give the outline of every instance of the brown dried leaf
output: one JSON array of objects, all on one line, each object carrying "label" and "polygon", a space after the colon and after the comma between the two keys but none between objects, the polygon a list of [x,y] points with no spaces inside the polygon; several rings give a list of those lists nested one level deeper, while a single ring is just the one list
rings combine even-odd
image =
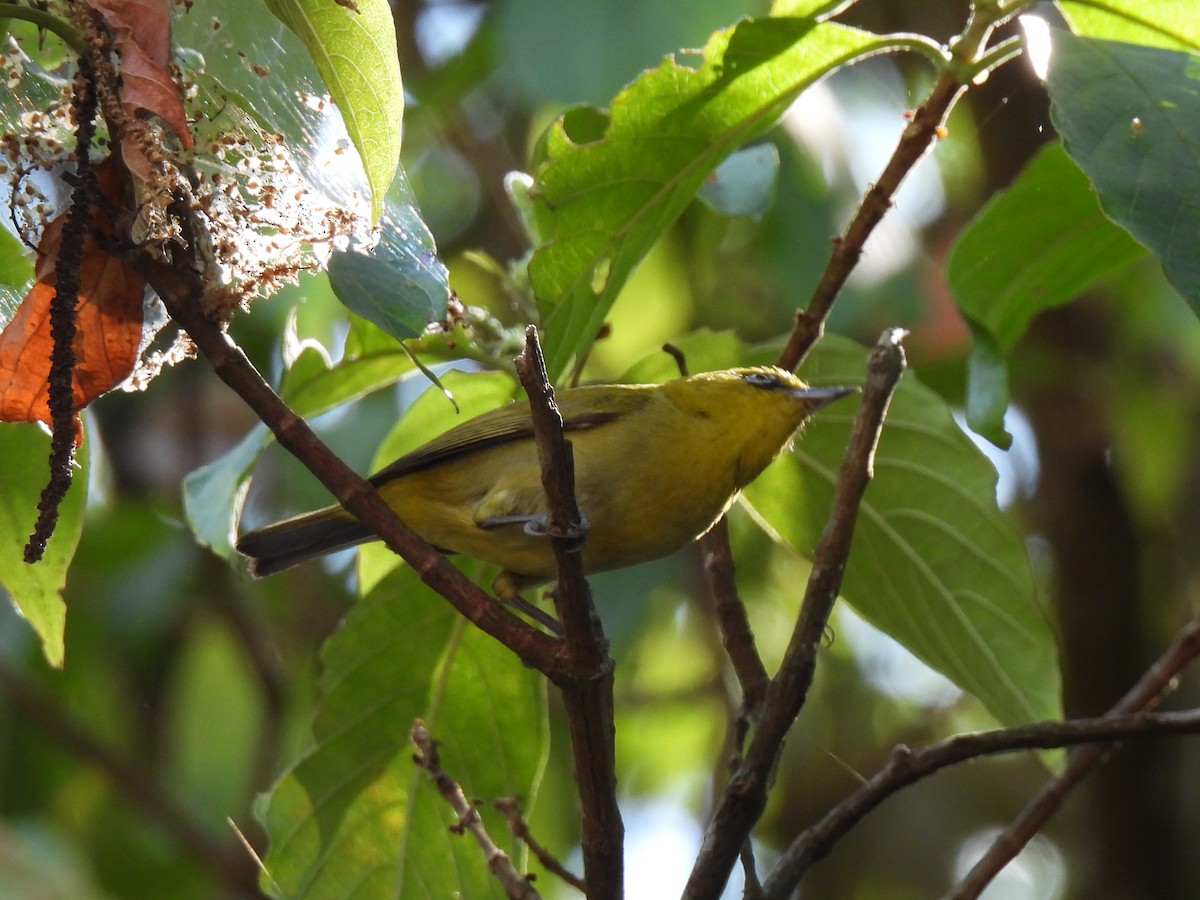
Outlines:
[{"label": "brown dried leaf", "polygon": [[[124,380],[134,367],[141,338],[145,282],[120,259],[107,253],[89,232],[82,251],[76,334],[73,344],[76,357],[73,385],[74,407],[77,411]],[[0,336],[0,421],[50,421],[47,383],[53,346],[49,314],[57,277],[55,269],[66,212],[48,224],[39,243],[35,283]],[[128,176],[123,168],[110,158],[95,168],[102,192],[115,204],[124,194]],[[92,208],[93,228],[109,234],[109,222],[97,207]]]},{"label": "brown dried leaf", "polygon": [[122,101],[132,114],[146,111],[158,116],[170,126],[185,147],[191,147],[193,142],[189,131],[182,101],[168,67],[170,52],[170,17],[168,0],[82,0],[85,4],[100,14],[113,34],[116,48],[121,60]]}]

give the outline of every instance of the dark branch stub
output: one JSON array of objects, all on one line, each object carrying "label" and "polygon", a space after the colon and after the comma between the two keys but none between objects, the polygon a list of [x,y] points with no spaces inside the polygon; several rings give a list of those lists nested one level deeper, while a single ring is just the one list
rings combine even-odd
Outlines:
[{"label": "dark branch stub", "polygon": [[59,508],[71,485],[76,437],[73,387],[76,359],[73,346],[76,332],[76,308],[79,300],[82,253],[97,192],[88,154],[94,137],[98,102],[90,64],[86,58],[81,58],[75,80],[72,112],[76,127],[76,170],[71,202],[63,228],[59,253],[55,262],[56,290],[49,309],[53,346],[48,384],[48,403],[51,415],[52,437],[49,459],[50,477],[38,504],[38,518],[24,551],[25,563],[35,563],[41,559],[57,524]]}]

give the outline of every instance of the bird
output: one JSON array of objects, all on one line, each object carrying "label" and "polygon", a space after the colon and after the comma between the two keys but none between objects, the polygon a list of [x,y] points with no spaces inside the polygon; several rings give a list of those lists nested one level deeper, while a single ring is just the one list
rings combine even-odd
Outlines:
[{"label": "bird", "polygon": [[[575,499],[587,526],[580,552],[586,574],[627,567],[671,554],[708,531],[730,507],[739,493],[786,448],[814,412],[857,389],[843,386],[811,388],[788,370],[762,365],[700,373],[657,384],[602,384],[566,388],[555,393],[565,435],[573,449]],[[406,526],[443,552],[462,554],[502,568],[492,587],[502,599],[517,598],[523,588],[551,581],[555,575],[555,557],[545,529],[548,514],[528,401],[515,401],[457,425],[378,471],[368,479]],[[256,577],[267,576],[318,556],[378,538],[340,505],[335,504],[245,533],[235,545]]]}]

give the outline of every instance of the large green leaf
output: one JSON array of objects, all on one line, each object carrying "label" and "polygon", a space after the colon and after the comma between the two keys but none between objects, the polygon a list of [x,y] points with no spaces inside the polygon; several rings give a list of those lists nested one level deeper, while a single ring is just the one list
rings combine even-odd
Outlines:
[{"label": "large green leaf", "polygon": [[1002,446],[1009,441],[1002,424],[1007,398],[1004,357],[1039,311],[1069,302],[1101,278],[1145,253],[1144,248],[1103,214],[1091,183],[1056,142],[1045,147],[1025,168],[1010,187],[996,195],[961,233],[948,256],[946,275],[960,310],[974,334],[966,415],[972,428]]},{"label": "large green leaf", "polygon": [[1057,5],[1075,33],[1090,37],[1176,49],[1200,50],[1200,18],[1193,0],[1088,0],[1068,0]]},{"label": "large green leaf", "polygon": [[[1020,536],[995,501],[996,470],[955,423],[946,403],[907,373],[891,404],[875,460],[874,476],[862,503],[841,594],[861,615],[985,705],[1005,725],[1061,717],[1060,682],[1054,636],[1036,596],[1028,558]],[[781,538],[804,555],[810,555],[826,523],[838,471],[856,409],[845,401],[819,413],[795,446],[745,491],[750,508]],[[850,341],[827,335],[806,361],[799,374],[815,386],[863,382],[866,351]]]},{"label": "large green leaf", "polygon": [[[450,833],[455,817],[425,773],[414,765],[408,729],[420,717],[438,740],[443,769],[460,783],[469,797],[533,796],[542,770],[548,741],[544,679],[524,666],[498,643],[465,623],[406,567],[391,574],[359,602],[323,650],[322,702],[314,726],[314,746],[259,806],[271,845],[265,861],[267,886],[278,895],[289,898],[388,898],[503,897],[482,855],[470,837]],[[483,812],[491,833],[517,860],[522,857],[503,825]]]},{"label": "large green leaf", "polygon": [[1096,186],[1105,212],[1158,255],[1167,278],[1195,310],[1200,313],[1200,254],[1195,253],[1200,230],[1200,58],[1190,53],[1077,37],[1063,30],[1055,30],[1048,84],[1052,101],[1051,115],[1069,153]]},{"label": "large green leaf", "polygon": [[633,268],[686,206],[716,165],[738,147],[763,134],[801,91],[836,68],[858,58],[912,44],[912,39],[880,36],[834,24],[785,18],[746,21],[715,33],[697,59],[668,57],[656,69],[646,72],[615,98],[609,114],[589,107],[570,110],[556,122],[547,135],[534,189],[539,211],[539,232],[546,237],[531,258],[528,272],[542,312],[548,369],[554,378],[590,344]]},{"label": "large green leaf", "polygon": [[0,586],[37,634],[48,662],[55,667],[62,665],[64,653],[65,606],[62,595],[68,569],[80,537],[88,485],[89,466],[86,441],[78,454],[73,483],[60,507],[57,525],[42,560],[34,564],[24,563],[23,551],[38,516],[38,502],[49,477],[47,465],[50,446],[50,437],[36,424],[6,423],[0,426]]},{"label": "large green leaf", "polygon": [[359,0],[346,6],[326,0],[267,0],[268,7],[305,45],[335,103],[339,106],[348,132],[362,160],[372,195],[372,220],[377,220],[383,208],[383,197],[391,183],[399,161],[404,100],[391,10],[386,0]]}]

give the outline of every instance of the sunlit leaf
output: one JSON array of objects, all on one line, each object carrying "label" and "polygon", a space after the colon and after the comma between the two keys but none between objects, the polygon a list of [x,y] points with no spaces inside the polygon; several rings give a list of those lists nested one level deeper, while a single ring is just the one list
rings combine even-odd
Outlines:
[{"label": "sunlit leaf", "polygon": [[1075,33],[1089,37],[1176,49],[1200,50],[1200,22],[1193,0],[1106,0],[1102,3],[1061,0],[1057,5]]},{"label": "sunlit leaf", "polygon": [[1069,154],[1095,184],[1104,212],[1157,254],[1169,281],[1196,311],[1200,313],[1200,256],[1196,252],[1196,237],[1200,232],[1200,57],[1194,54],[1077,37],[1064,30],[1053,30],[1053,48],[1048,83],[1052,101],[1051,116]]},{"label": "sunlit leaf", "polygon": [[387,0],[357,0],[352,4],[341,5],[330,0],[267,0],[268,8],[302,40],[333,99],[341,109],[347,130],[363,161],[372,196],[372,220],[377,220],[383,210],[383,197],[394,177],[399,160],[404,99],[395,41],[395,29]]},{"label": "sunlit leaf", "polygon": [[690,201],[714,167],[729,153],[764,133],[803,89],[846,62],[895,46],[890,39],[846,27],[797,19],[750,20],[714,34],[698,59],[680,54],[641,76],[614,99],[609,115],[587,107],[570,110],[553,125],[545,141],[544,159],[537,169],[534,195],[543,211],[538,228],[547,238],[532,257],[528,271],[543,315],[547,367],[554,378],[592,341],[633,268]]},{"label": "sunlit leaf", "polygon": [[0,585],[18,611],[30,624],[38,635],[46,658],[54,667],[63,665],[65,609],[62,594],[68,569],[80,536],[87,491],[89,466],[86,440],[75,456],[80,468],[75,473],[71,489],[60,506],[57,525],[43,557],[37,564],[23,562],[23,550],[38,515],[38,501],[49,476],[47,465],[51,439],[39,426],[32,424],[2,424],[0,428],[0,495]]}]

